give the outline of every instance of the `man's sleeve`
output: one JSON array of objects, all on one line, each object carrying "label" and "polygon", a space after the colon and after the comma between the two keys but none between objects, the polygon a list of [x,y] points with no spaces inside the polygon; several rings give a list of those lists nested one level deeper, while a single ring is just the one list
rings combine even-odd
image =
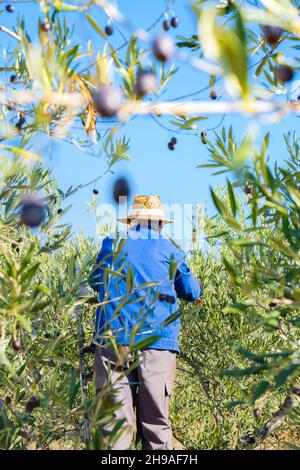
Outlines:
[{"label": "man's sleeve", "polygon": [[201,295],[202,291],[199,281],[194,277],[190,269],[184,261],[178,268],[175,277],[175,289],[179,298],[183,299],[187,301],[197,301]]},{"label": "man's sleeve", "polygon": [[90,275],[88,281],[91,288],[95,291],[99,293],[103,285],[103,281],[105,270],[105,268],[109,267],[111,263],[113,258],[112,249],[112,240],[107,236],[102,243],[101,249],[98,255],[94,269]]}]

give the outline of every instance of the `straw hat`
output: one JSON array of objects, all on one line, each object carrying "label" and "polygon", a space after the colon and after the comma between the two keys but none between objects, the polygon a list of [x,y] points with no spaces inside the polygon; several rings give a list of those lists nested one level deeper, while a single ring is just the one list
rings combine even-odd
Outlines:
[{"label": "straw hat", "polygon": [[133,203],[129,210],[127,218],[122,218],[118,219],[119,221],[127,224],[134,220],[155,220],[160,221],[164,223],[169,223],[172,221],[165,217],[164,209],[162,205],[160,200],[160,196],[156,195],[152,195],[148,196],[144,195],[135,195]]}]

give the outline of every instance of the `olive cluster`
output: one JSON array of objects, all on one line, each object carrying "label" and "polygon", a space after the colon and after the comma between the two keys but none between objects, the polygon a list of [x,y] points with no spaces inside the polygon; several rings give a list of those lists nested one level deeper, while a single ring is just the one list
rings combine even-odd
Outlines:
[{"label": "olive cluster", "polygon": [[159,294],[159,298],[158,296],[159,301],[165,301],[170,304],[174,304],[176,302],[175,297],[170,295],[164,294]]}]

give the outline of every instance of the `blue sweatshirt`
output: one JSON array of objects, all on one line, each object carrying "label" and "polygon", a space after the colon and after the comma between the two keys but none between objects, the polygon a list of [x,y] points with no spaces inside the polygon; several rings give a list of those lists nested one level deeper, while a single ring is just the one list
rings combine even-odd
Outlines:
[{"label": "blue sweatshirt", "polygon": [[90,283],[93,289],[98,293],[101,304],[97,311],[96,316],[94,338],[95,342],[102,343],[108,332],[113,336],[117,344],[128,345],[137,343],[147,338],[146,342],[140,342],[144,347],[179,351],[178,339],[180,327],[180,316],[175,314],[178,312],[177,296],[188,301],[195,301],[201,296],[201,286],[185,262],[185,254],[160,232],[138,226],[130,230],[126,238],[120,232],[118,240],[108,237],[104,238],[97,260],[96,267],[90,278]]}]

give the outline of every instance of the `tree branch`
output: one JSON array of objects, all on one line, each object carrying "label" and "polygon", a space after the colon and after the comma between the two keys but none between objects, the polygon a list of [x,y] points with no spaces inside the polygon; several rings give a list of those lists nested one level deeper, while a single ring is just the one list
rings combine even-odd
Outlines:
[{"label": "tree branch", "polygon": [[[249,116],[260,114],[276,113],[283,116],[288,113],[300,113],[300,102],[296,101],[287,101],[283,103],[278,103],[271,101],[263,100],[233,101],[235,102],[218,101],[214,102],[210,101],[199,101],[195,102],[191,101],[174,102],[170,101],[160,102],[152,102],[133,100],[123,101],[118,113],[120,120],[125,119],[129,116],[134,115],[182,115],[243,114]],[[87,105],[88,101],[86,97],[79,93],[57,92],[58,91],[44,92],[42,91],[36,92],[24,90],[13,90],[6,93],[0,92],[0,104],[6,104],[11,101],[24,104],[29,104],[35,102],[42,102],[50,104],[54,106],[64,106],[75,111],[82,107]]]},{"label": "tree branch", "polygon": [[185,353],[181,352],[181,357],[194,371],[198,377],[203,390],[208,402],[212,409],[212,413],[215,420],[217,426],[220,426],[222,422],[223,416],[223,415],[222,411],[218,405],[213,403],[212,398],[210,391],[209,381],[204,377],[201,371],[197,368],[193,362]]},{"label": "tree branch", "polygon": [[170,101],[162,102],[152,102],[134,101],[126,101],[122,106],[119,113],[120,115],[127,114],[129,115],[134,113],[143,115],[144,114],[169,115],[170,114],[183,115],[206,114],[242,114],[253,115],[262,113],[279,112],[286,112],[290,111],[300,113],[300,107],[299,103],[286,102],[282,104],[277,104],[271,101],[262,100],[240,101],[231,102],[219,101],[215,102],[209,101],[190,101],[174,102]]},{"label": "tree branch", "polygon": [[296,387],[292,387],[290,391],[285,398],[283,403],[273,416],[261,429],[256,432],[252,434],[247,435],[241,438],[242,443],[247,446],[255,447],[268,437],[277,429],[281,426],[288,416],[294,407],[295,399],[300,398],[300,388]]},{"label": "tree branch", "polygon": [[2,25],[0,25],[0,31],[1,31],[9,35],[15,39],[19,41],[20,41],[20,37],[14,32]]}]

